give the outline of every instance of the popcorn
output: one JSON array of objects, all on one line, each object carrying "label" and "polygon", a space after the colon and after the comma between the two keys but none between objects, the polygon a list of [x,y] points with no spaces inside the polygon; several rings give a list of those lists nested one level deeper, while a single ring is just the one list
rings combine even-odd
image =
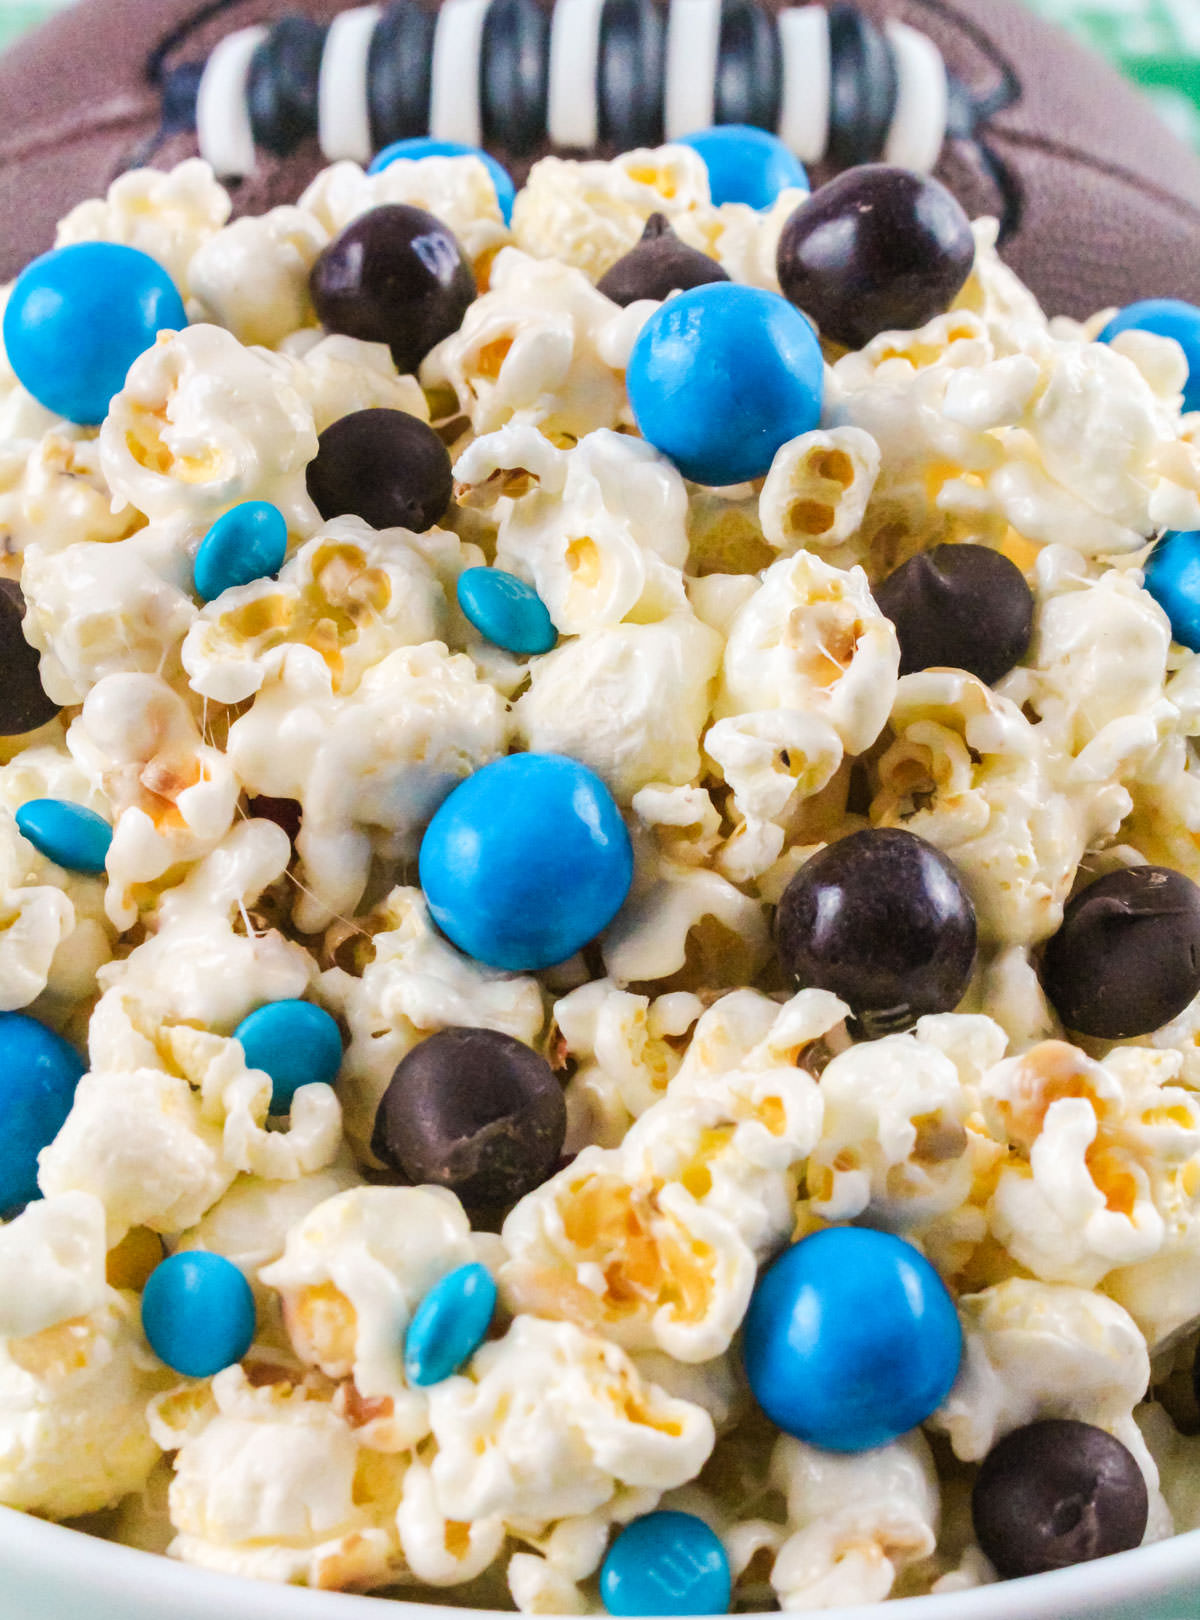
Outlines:
[{"label": "popcorn", "polygon": [[169,1549],[173,1557],[227,1573],[333,1589],[381,1585],[405,1569],[393,1523],[408,1459],[362,1451],[348,1422],[333,1409],[328,1390],[290,1377],[256,1387],[236,1365],[217,1375],[212,1384],[213,1410],[181,1438],[168,1499],[171,1523],[177,1533]]},{"label": "popcorn", "polygon": [[105,198],[85,201],[70,211],[57,226],[56,247],[87,241],[110,241],[132,247],[154,258],[169,274],[183,297],[187,299],[194,258],[227,222],[233,205],[226,191],[217,182],[209,165],[200,159],[190,159],[165,172],[138,166],[118,175],[109,186]]},{"label": "popcorn", "polygon": [[287,364],[263,350],[242,347],[231,334],[214,325],[195,325],[178,334],[161,334],[156,344],[135,361],[100,430],[100,464],[116,503],[128,503],[151,520],[184,514],[201,534],[226,508],[249,499],[269,500],[282,511],[291,529],[312,530],[316,515],[305,489],[304,470],[317,452],[316,432],[310,408],[291,383]]},{"label": "popcorn", "polygon": [[491,970],[459,953],[434,926],[419,888],[397,888],[366,921],[372,932],[359,935],[368,956],[356,975],[337,965],[321,976],[321,995],[336,1009],[349,1029],[350,1039],[339,1077],[339,1092],[346,1109],[346,1130],[360,1155],[367,1156],[377,1108],[398,1063],[426,1034],[457,1025],[495,1029],[535,1047],[546,1016],[536,980]]},{"label": "popcorn", "polygon": [[843,1455],[819,1450],[789,1436],[780,1436],[771,1459],[771,1481],[787,1498],[787,1535],[772,1564],[771,1583],[784,1610],[826,1609],[880,1601],[889,1596],[900,1573],[934,1552],[939,1526],[939,1490],[932,1454],[920,1431],[865,1454]]},{"label": "popcorn", "polygon": [[875,740],[887,718],[899,665],[899,647],[893,626],[875,607],[862,569],[840,570],[805,551],[772,564],[763,574],[758,590],[736,615],[728,631],[717,717],[770,709],[798,710],[828,720],[848,753],[860,753]]},{"label": "popcorn", "polygon": [[442,1508],[470,1521],[497,1516],[518,1528],[542,1526],[616,1505],[622,1492],[640,1492],[641,1512],[651,1506],[657,1494],[696,1474],[712,1447],[714,1435],[709,1414],[644,1383],[623,1351],[569,1324],[519,1315],[504,1338],[477,1351],[469,1375],[454,1377],[430,1388],[428,1413],[437,1447],[431,1469],[433,1486]]},{"label": "popcorn", "polygon": [[317,176],[300,198],[299,206],[333,237],[367,210],[386,204],[406,204],[432,213],[455,233],[482,284],[492,258],[508,239],[491,174],[478,157],[437,157],[415,160],[399,159],[376,174],[365,174],[357,164],[347,161],[335,163]]},{"label": "popcorn", "polygon": [[1009,1431],[1045,1418],[1066,1418],[1091,1423],[1114,1434],[1144,1462],[1149,1458],[1130,1413],[1146,1392],[1150,1368],[1145,1342],[1131,1318],[1119,1305],[1087,1289],[1015,1277],[958,1301],[965,1337],[964,1359],[955,1387],[929,1423],[949,1436],[957,1457],[979,1461]]},{"label": "popcorn", "polygon": [[200,247],[189,265],[190,320],[210,321],[231,331],[240,343],[273,347],[297,329],[316,323],[308,292],[308,275],[329,237],[312,215],[299,208],[283,205],[261,216],[239,218],[208,238]]},{"label": "popcorn", "polygon": [[592,287],[583,273],[555,260],[535,260],[514,248],[504,248],[492,266],[489,289],[467,310],[461,329],[434,348],[422,364],[421,379],[426,390],[451,392],[477,435],[492,433],[514,419],[535,426],[554,442],[568,444],[599,428],[613,428],[631,421],[622,372],[637,330],[653,308],[646,302],[621,311]]},{"label": "popcorn", "polygon": [[342,417],[365,408],[399,409],[428,422],[430,409],[416,377],[399,372],[386,344],[368,342],[340,333],[326,335],[319,330],[308,328],[291,334],[279,345],[279,352],[292,360],[291,380],[297,392],[312,409],[315,429],[319,434]]},{"label": "popcorn", "polygon": [[14,457],[10,469],[5,468],[5,457],[0,454],[0,518],[8,547],[20,554],[37,546],[44,554],[87,543],[104,543],[124,539],[139,526],[141,519],[127,507],[114,512],[112,497],[100,465],[98,441],[93,431],[54,421],[48,417],[44,431],[39,430],[25,457]]},{"label": "popcorn", "polygon": [[281,675],[290,646],[310,647],[327,665],[335,693],[352,693],[367,670],[396,647],[434,641],[444,632],[447,615],[444,592],[407,531],[398,528],[377,533],[359,518],[345,517],[332,520],[285,563],[278,576],[228,590],[200,610],[180,653],[194,692],[230,705],[252,696],[270,679]]},{"label": "popcorn", "polygon": [[776,454],[760,494],[758,513],[764,539],[778,553],[790,556],[801,550],[831,551],[847,543],[860,529],[879,473],[881,458],[879,448],[869,434],[851,426],[809,432],[784,444]]},{"label": "popcorn", "polygon": [[307,888],[295,907],[299,929],[313,933],[341,913],[352,912],[364,890],[373,848],[393,857],[412,850],[412,840],[456,782],[503,752],[509,729],[505,703],[464,655],[451,655],[443,644],[434,640],[415,647],[399,647],[365,672],[352,694],[337,693],[327,661],[307,644],[288,647],[273,679],[262,686],[251,709],[230,728],[227,759],[249,792],[297,800],[304,810],[297,846]]},{"label": "popcorn", "polygon": [[363,1187],[343,1192],[316,1206],[289,1232],[283,1257],[260,1271],[260,1281],[281,1293],[289,1335],[300,1358],[333,1379],[353,1378],[358,1396],[384,1404],[388,1450],[408,1450],[429,1432],[427,1391],[410,1387],[403,1371],[404,1332],[420,1300],[442,1276],[488,1255],[488,1239],[472,1234],[470,1224],[455,1195],[441,1188]]},{"label": "popcorn", "polygon": [[110,1288],[105,1281],[104,1211],[97,1201],[80,1191],[34,1203],[0,1230],[0,1278],[4,1300],[0,1308],[0,1496],[6,1505],[62,1520],[109,1507],[144,1484],[159,1454],[146,1420],[146,1401],[163,1383],[163,1372],[142,1337],[136,1299]]}]

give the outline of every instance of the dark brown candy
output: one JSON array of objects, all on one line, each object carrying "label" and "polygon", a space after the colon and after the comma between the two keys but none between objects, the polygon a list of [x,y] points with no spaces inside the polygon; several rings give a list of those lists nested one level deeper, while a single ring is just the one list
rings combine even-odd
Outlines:
[{"label": "dark brown candy", "polygon": [[937,181],[904,169],[878,164],[851,169],[820,188],[790,216],[780,237],[776,265],[783,294],[815,322],[822,336],[850,348],[861,348],[882,330],[917,328],[947,310],[969,274],[974,260],[974,240],[967,215],[953,195]]},{"label": "dark brown candy", "polygon": [[972,1506],[975,1531],[980,1547],[1003,1578],[1014,1578],[1059,1569],[1139,1546],[1149,1518],[1146,1480],[1133,1456],[1122,1443],[1101,1428],[1073,1420],[1044,1420],[1016,1430],[1001,1440],[985,1458],[974,1486]]},{"label": "dark brown candy", "polygon": [[435,1033],[415,1047],[397,1066],[377,1113],[372,1144],[375,1156],[416,1184],[432,1184],[450,1188],[471,1210],[510,1205],[550,1177],[560,1160],[566,1129],[566,1112],[562,1089],[545,1059],[518,1040],[487,1028],[453,1027]]},{"label": "dark brown candy", "polygon": [[317,457],[307,466],[307,491],[324,519],[354,513],[378,530],[398,526],[421,533],[437,522],[450,504],[453,487],[450,457],[440,438],[427,424],[404,411],[375,407],[350,414],[334,422],[319,436]]},{"label": "dark brown candy", "polygon": [[1066,905],[1061,926],[1045,947],[1041,970],[1042,985],[1063,1023],[1070,1029],[1109,1040],[1125,1039],[1151,1033],[1176,1016],[1200,993],[1200,889],[1178,870],[1143,864],[1113,872],[1089,885]]},{"label": "dark brown candy", "polygon": [[23,734],[45,725],[60,712],[60,707],[47,696],[42,685],[39,670],[39,654],[25,639],[22,628],[26,602],[19,585],[11,579],[0,579],[0,735],[9,736]]},{"label": "dark brown candy", "polygon": [[389,345],[399,371],[415,372],[429,350],[456,330],[477,293],[473,272],[454,234],[432,214],[408,204],[384,204],[358,217],[321,253],[310,272],[310,292],[316,312],[326,330]]},{"label": "dark brown candy", "polygon": [[1021,660],[1029,645],[1033,623],[1033,596],[1020,570],[1008,558],[986,546],[970,544],[944,544],[911,558],[873,589],[876,604],[896,628],[901,650],[900,675],[933,667],[949,667],[967,670],[989,685],[995,683]]},{"label": "dark brown candy", "polygon": [[665,300],[672,291],[683,291],[700,285],[730,280],[728,274],[714,259],[681,241],[662,213],[650,215],[639,243],[614,264],[598,283],[598,289],[616,304],[625,307],[641,299]]},{"label": "dark brown candy", "polygon": [[799,986],[828,989],[847,1002],[866,1034],[873,1036],[905,1029],[923,1014],[952,1011],[967,988],[976,952],[976,913],[952,863],[930,843],[901,828],[866,829],[838,840],[807,861],[791,880],[781,897],[776,916],[776,935],[780,961]]}]

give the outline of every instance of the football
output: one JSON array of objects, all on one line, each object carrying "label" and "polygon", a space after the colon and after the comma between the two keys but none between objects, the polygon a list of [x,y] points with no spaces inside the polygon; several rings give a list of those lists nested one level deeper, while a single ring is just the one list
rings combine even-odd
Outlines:
[{"label": "football", "polygon": [[543,153],[606,155],[717,123],[747,122],[777,130],[809,167],[814,185],[854,163],[879,159],[935,171],[974,215],[999,216],[1005,256],[1051,312],[1078,316],[1150,296],[1200,300],[1200,165],[1130,84],[1016,0],[869,0],[786,8],[771,0],[451,0],[436,10],[412,1],[350,10],[319,0],[82,0],[0,57],[0,282],[52,244],[55,220],[133,165],[168,166],[198,152],[214,163],[243,214],[295,199],[316,170],[337,157],[363,160],[393,139],[424,133],[484,146],[520,179]]}]

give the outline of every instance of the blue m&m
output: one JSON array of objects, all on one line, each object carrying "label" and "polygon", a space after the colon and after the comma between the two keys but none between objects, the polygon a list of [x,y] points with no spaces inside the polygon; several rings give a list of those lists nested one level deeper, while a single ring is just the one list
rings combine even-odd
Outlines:
[{"label": "blue m&m", "polygon": [[70,1112],[76,1087],[86,1067],[76,1052],[65,1040],[35,1019],[19,1012],[0,1013],[0,1117],[4,1125],[0,1137],[0,1215],[38,1197],[38,1154],[54,1140]]},{"label": "blue m&m", "polygon": [[486,1268],[478,1263],[470,1263],[454,1270],[439,1281],[422,1300],[414,1314],[405,1337],[404,1356],[405,1375],[409,1383],[422,1388],[439,1382],[457,1373],[484,1340],[495,1310],[498,1289]]},{"label": "blue m&m", "polygon": [[271,1114],[284,1115],[290,1108],[296,1091],[307,1084],[334,1084],[344,1054],[339,1026],[328,1012],[312,1003],[295,999],[287,999],[264,1005],[246,1017],[234,1030],[234,1037],[242,1045],[247,1067],[265,1072],[273,1083]]},{"label": "blue m&m", "polygon": [[223,1256],[203,1251],[185,1251],[174,1254],[157,1266],[146,1282],[141,1305],[143,1331],[153,1352],[172,1369],[190,1378],[210,1377],[241,1360],[253,1342],[257,1316],[251,1288],[239,1268]]},{"label": "blue m&m", "polygon": [[667,300],[644,326],[634,346],[627,370],[628,394],[639,429],[690,481],[719,487],[765,476],[780,446],[819,425],[823,395],[823,360],[817,339],[806,317],[777,294],[728,281],[695,287]]},{"label": "blue m&m", "polygon": [[805,168],[786,144],[768,131],[747,125],[718,125],[681,138],[678,143],[696,150],[706,163],[712,204],[719,206],[728,203],[741,203],[760,210],[769,208],[784,189],[791,188],[810,190]]},{"label": "blue m&m", "polygon": [[4,312],[3,339],[11,366],[22,386],[47,409],[77,424],[96,425],[103,420],[132,363],[153,344],[159,331],[181,329],[188,324],[183,303],[171,278],[155,260],[131,246],[104,242],[85,242],[56,249],[33,261],[18,277]]},{"label": "blue m&m", "polygon": [[1194,651],[1200,650],[1200,531],[1177,531],[1166,534],[1151,552],[1144,569],[1144,587],[1168,615],[1173,640]]},{"label": "blue m&m", "polygon": [[620,1533],[603,1562],[599,1590],[608,1613],[618,1616],[680,1616],[725,1614],[729,1608],[732,1582],[728,1559],[720,1539],[700,1518],[676,1510],[660,1510],[633,1521]]},{"label": "blue m&m", "polygon": [[287,523],[279,509],[269,502],[256,500],[241,503],[228,511],[211,526],[201,543],[194,560],[193,577],[197,593],[205,602],[213,600],[228,589],[275,575],[285,562],[288,540]]},{"label": "blue m&m", "polygon": [[16,811],[15,819],[18,830],[41,854],[66,869],[88,874],[103,873],[113,834],[113,828],[101,815],[87,808],[69,801],[45,798],[28,801]]},{"label": "blue m&m", "polygon": [[476,567],[465,570],[457,582],[457,598],[464,615],[484,637],[495,645],[518,654],[539,654],[551,650],[556,643],[557,633],[546,606],[532,588],[514,575],[495,567]]},{"label": "blue m&m", "polygon": [[787,1248],[759,1278],[745,1322],[743,1357],[752,1392],[767,1416],[786,1432],[816,1446],[838,1452],[859,1452],[886,1444],[921,1424],[945,1399],[957,1375],[962,1353],[962,1334],[955,1305],[936,1271],[915,1248],[894,1235],[870,1229],[843,1227],[821,1231]]},{"label": "blue m&m", "polygon": [[529,753],[509,756],[483,767],[455,788],[438,810],[426,831],[419,853],[420,880],[432,917],[447,936],[464,953],[490,966],[515,971],[539,970],[569,958],[607,926],[624,902],[632,880],[633,858],[629,836],[617,807],[602,780],[582,764],[561,756]]},{"label": "blue m&m", "polygon": [[1121,310],[1098,334],[1098,341],[1108,343],[1121,332],[1138,330],[1173,339],[1181,346],[1188,365],[1188,378],[1184,388],[1183,409],[1189,411],[1200,410],[1200,308],[1181,300],[1160,298],[1138,301]]},{"label": "blue m&m", "polygon": [[511,222],[516,193],[514,182],[506,170],[488,153],[477,147],[454,141],[421,136],[399,140],[383,148],[371,162],[367,172],[373,174],[381,172],[398,160],[419,160],[430,157],[453,157],[472,156],[478,158],[486,167],[493,181],[501,213],[506,224]]}]

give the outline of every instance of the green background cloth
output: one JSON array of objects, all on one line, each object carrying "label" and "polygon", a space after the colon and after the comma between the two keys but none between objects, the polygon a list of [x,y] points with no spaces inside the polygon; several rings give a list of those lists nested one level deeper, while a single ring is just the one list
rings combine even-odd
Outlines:
[{"label": "green background cloth", "polygon": [[[1037,9],[1101,51],[1153,96],[1168,123],[1200,150],[1200,0],[1031,0]],[[47,16],[71,0],[0,0],[0,48]]]}]

